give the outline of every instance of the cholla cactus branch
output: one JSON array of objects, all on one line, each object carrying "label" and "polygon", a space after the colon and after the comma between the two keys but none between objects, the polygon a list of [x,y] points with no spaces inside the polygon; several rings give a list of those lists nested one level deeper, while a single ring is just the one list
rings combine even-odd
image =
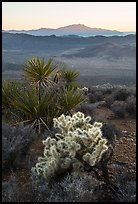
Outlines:
[{"label": "cholla cactus branch", "polygon": [[60,171],[64,171],[71,167],[75,170],[83,166],[85,162],[92,167],[96,165],[101,160],[104,153],[108,150],[107,141],[106,139],[102,137],[101,126],[102,128],[102,123],[96,122],[92,125],[90,124],[91,118],[90,116],[85,117],[83,113],[77,111],[72,117],[70,116],[61,115],[59,118],[53,118],[54,123],[54,127],[60,131],[55,134],[55,138],[48,137],[47,139],[43,141],[44,147],[44,152],[43,157],[39,157],[38,162],[32,169],[37,175],[46,178],[47,180],[53,177],[56,173]]}]

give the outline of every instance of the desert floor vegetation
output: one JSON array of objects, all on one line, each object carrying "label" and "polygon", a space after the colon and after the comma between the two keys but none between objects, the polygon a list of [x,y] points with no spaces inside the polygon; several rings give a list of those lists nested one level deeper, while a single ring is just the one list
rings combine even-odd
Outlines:
[{"label": "desert floor vegetation", "polygon": [[78,81],[80,73],[67,67],[63,67],[53,63],[52,58],[46,62],[42,59],[37,57],[30,60],[24,66],[24,81],[2,81],[2,202],[136,202],[136,90],[134,86],[117,86],[109,84],[85,87]]}]

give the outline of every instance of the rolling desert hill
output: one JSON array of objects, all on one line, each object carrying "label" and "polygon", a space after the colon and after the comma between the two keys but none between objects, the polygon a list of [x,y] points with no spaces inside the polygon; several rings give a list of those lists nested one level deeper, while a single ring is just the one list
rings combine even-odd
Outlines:
[{"label": "rolling desert hill", "polygon": [[12,50],[20,49],[21,50],[28,50],[41,49],[46,50],[47,48],[50,49],[55,50],[56,48],[59,49],[65,49],[74,48],[78,47],[78,48],[83,46],[84,48],[87,46],[96,44],[97,45],[104,42],[107,43],[129,44],[133,44],[133,46],[136,42],[135,35],[119,36],[113,36],[109,37],[103,36],[87,37],[73,37],[68,36],[64,37],[65,36],[58,37],[54,35],[48,36],[34,36],[26,34],[14,34],[2,32],[2,49],[5,50],[5,49]]},{"label": "rolling desert hill", "polygon": [[76,53],[72,54],[65,54],[62,56],[67,57],[84,57],[82,58],[89,57],[102,57],[111,59],[114,58],[131,57],[135,58],[136,56],[136,50],[135,46],[129,45],[124,45],[109,43],[108,42],[99,45],[89,46],[80,50]]},{"label": "rolling desert hill", "polygon": [[116,83],[119,79],[119,83],[128,83],[135,83],[136,79],[136,35],[116,36],[104,36],[100,35],[88,37],[81,37],[73,34],[64,36],[58,36],[54,35],[46,36],[37,36],[25,34],[17,34],[2,32],[2,74],[3,78],[21,78],[23,65],[29,59],[33,57],[43,57],[46,61],[50,56],[56,62],[61,62],[70,67],[74,69],[79,71],[81,76],[85,82],[94,83],[92,82],[101,83],[101,82],[105,83],[110,81],[110,83],[114,81]]}]

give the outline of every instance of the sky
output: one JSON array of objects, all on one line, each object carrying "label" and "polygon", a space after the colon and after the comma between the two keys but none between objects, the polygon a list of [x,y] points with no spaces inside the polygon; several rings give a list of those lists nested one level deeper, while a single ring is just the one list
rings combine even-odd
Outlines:
[{"label": "sky", "polygon": [[2,2],[2,30],[27,30],[43,28],[56,28],[74,24],[83,24],[89,27],[94,28],[101,28],[105,29],[116,30],[124,32],[136,32],[136,2]]}]

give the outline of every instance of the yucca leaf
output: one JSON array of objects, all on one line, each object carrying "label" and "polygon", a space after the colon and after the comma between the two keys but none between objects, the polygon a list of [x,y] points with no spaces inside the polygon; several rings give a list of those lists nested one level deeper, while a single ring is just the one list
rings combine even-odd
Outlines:
[{"label": "yucca leaf", "polygon": [[61,76],[64,80],[66,83],[71,83],[75,81],[76,81],[77,77],[78,79],[79,73],[80,72],[66,68],[65,68],[61,70],[60,69]]},{"label": "yucca leaf", "polygon": [[38,84],[42,82],[46,85],[48,85],[52,83],[50,79],[50,76],[54,70],[55,70],[56,66],[52,64],[52,59],[50,58],[46,64],[44,61],[44,59],[41,59],[37,57],[38,58],[34,58],[30,60],[25,64],[27,65],[24,65],[24,71],[25,75],[31,79],[33,83]]}]

